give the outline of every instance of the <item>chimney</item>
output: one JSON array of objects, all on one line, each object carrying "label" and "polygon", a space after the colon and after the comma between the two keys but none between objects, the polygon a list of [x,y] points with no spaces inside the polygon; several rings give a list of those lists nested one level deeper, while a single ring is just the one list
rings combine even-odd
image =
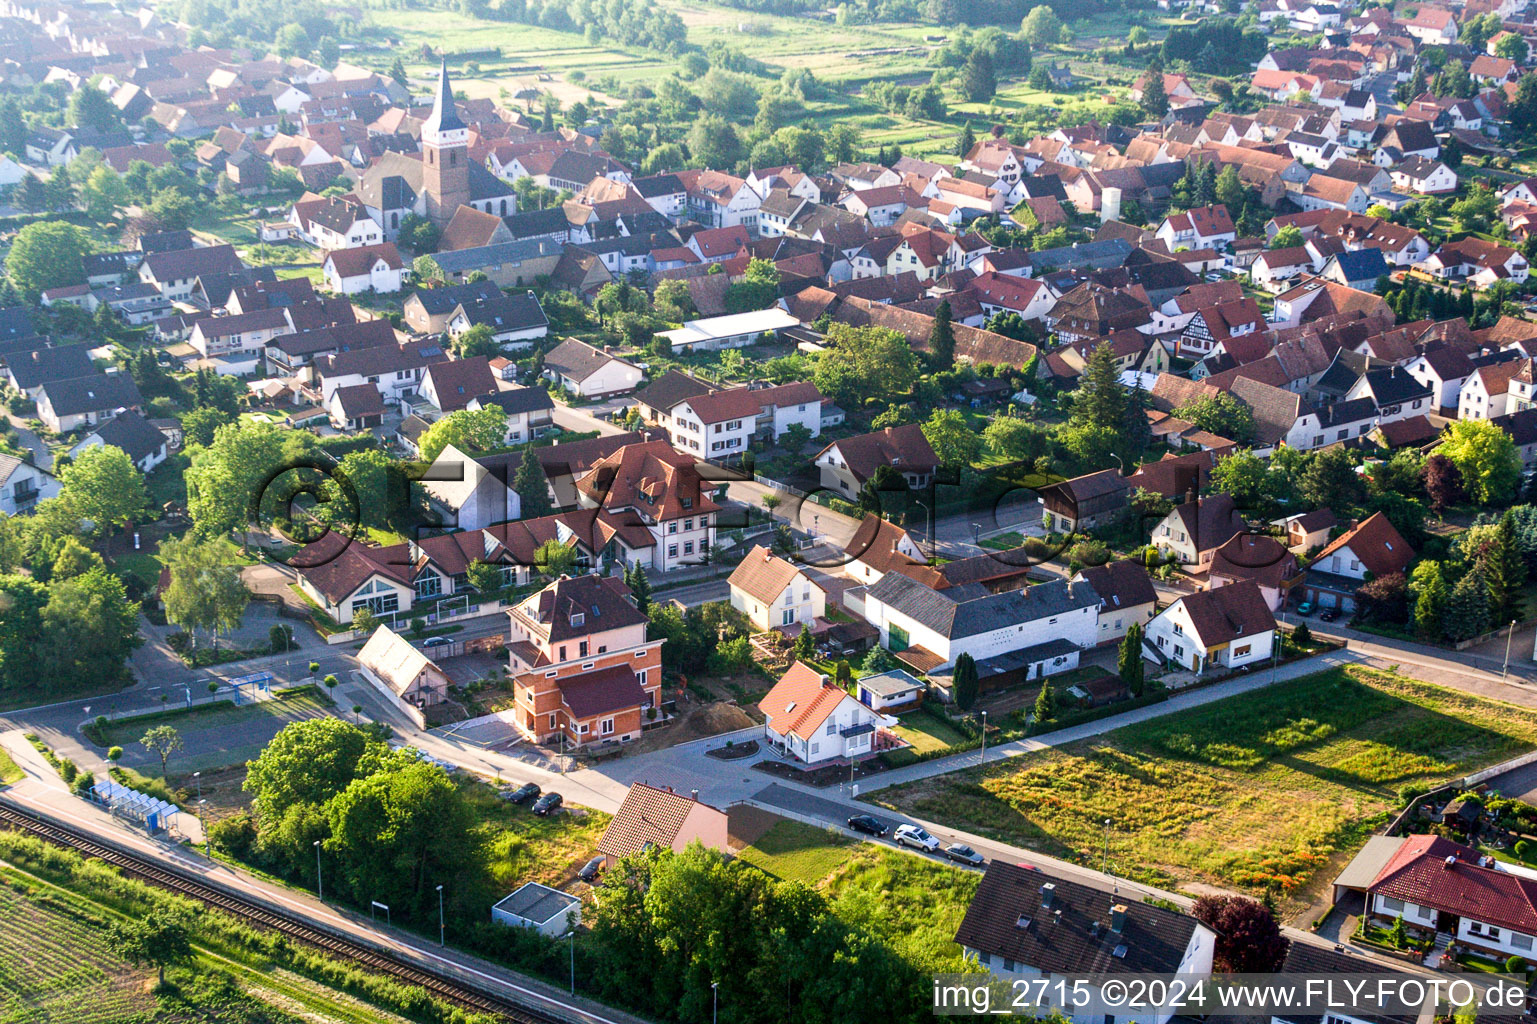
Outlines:
[{"label": "chimney", "polygon": [[1048,909],[1052,907],[1054,899],[1055,887],[1054,883],[1045,883],[1040,887],[1041,901],[1041,905],[1043,909]]},{"label": "chimney", "polygon": [[691,791],[691,800],[694,802],[698,802],[699,791],[696,788]]},{"label": "chimney", "polygon": [[1444,865],[1444,869],[1448,870],[1452,870],[1455,866],[1457,859],[1455,855],[1449,855],[1445,858]]},{"label": "chimney", "polygon": [[1123,932],[1127,910],[1126,904],[1114,904],[1110,909],[1110,925],[1111,931],[1118,934]]}]

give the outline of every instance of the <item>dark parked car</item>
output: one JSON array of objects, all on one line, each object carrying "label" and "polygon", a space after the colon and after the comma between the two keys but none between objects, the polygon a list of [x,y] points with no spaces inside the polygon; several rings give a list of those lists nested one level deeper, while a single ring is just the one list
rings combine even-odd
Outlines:
[{"label": "dark parked car", "polygon": [[1338,618],[1339,612],[1337,608],[1331,607],[1323,610],[1320,614],[1321,621],[1326,622],[1333,622]]},{"label": "dark parked car", "polygon": [[847,827],[854,831],[877,837],[883,837],[888,831],[887,827],[878,819],[869,815],[856,815],[847,819]]},{"label": "dark parked car", "polygon": [[985,863],[983,856],[967,845],[961,844],[952,844],[945,848],[945,856],[952,860],[979,867]]},{"label": "dark parked car", "polygon": [[591,858],[578,872],[578,879],[590,883],[596,880],[605,861],[605,856],[599,855]]},{"label": "dark parked car", "polygon": [[544,816],[554,812],[564,802],[562,797],[559,793],[550,792],[543,795],[532,805],[533,814]]},{"label": "dark parked car", "polygon": [[542,789],[537,785],[530,782],[521,786],[510,794],[508,798],[513,803],[521,804],[538,797]]}]

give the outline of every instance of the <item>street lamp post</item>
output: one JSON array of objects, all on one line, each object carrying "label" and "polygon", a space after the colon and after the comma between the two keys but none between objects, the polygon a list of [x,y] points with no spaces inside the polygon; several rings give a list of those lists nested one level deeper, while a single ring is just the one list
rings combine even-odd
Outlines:
[{"label": "street lamp post", "polygon": [[985,764],[986,738],[987,710],[981,712],[982,723],[981,738],[981,756],[979,760],[979,764]]},{"label": "street lamp post", "polygon": [[574,996],[574,948],[575,926],[568,927],[570,967],[570,994]]},{"label": "street lamp post", "polygon": [[440,948],[445,945],[445,927],[443,905],[443,884],[437,884],[436,889],[438,894],[440,925]]},{"label": "street lamp post", "polygon": [[316,852],[317,864],[317,896],[323,902],[324,898],[323,893],[323,879],[321,867],[321,858],[320,854],[321,840],[316,840],[312,842]]},{"label": "street lamp post", "polygon": [[1502,679],[1508,678],[1508,668],[1511,642],[1516,621],[1512,619],[1507,630],[1507,643],[1505,653],[1504,664],[1502,670]]},{"label": "street lamp post", "polygon": [[974,546],[980,546],[980,525],[974,522],[971,524],[974,535]]},{"label": "street lamp post", "polygon": [[197,786],[197,795],[199,802],[202,802],[200,776],[200,771],[197,771],[192,774]]},{"label": "street lamp post", "polygon": [[203,832],[205,841],[205,854],[211,854],[211,847],[209,843],[207,829],[205,823],[205,807],[206,801],[200,798],[197,802],[198,819],[200,824],[200,828]]},{"label": "street lamp post", "polygon": [[1111,819],[1104,819],[1104,841],[1102,859],[1102,874],[1108,874],[1108,842]]},{"label": "street lamp post", "polygon": [[712,1024],[718,1024],[718,982],[712,981]]}]

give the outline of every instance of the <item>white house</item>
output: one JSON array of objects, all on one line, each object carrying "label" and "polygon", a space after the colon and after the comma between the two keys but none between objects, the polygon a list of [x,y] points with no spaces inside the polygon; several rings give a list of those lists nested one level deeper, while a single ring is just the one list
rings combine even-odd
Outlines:
[{"label": "white house", "polygon": [[90,447],[112,445],[127,453],[141,473],[147,474],[168,459],[168,437],[137,411],[127,410],[99,424],[69,450],[71,457],[78,457],[81,452]]},{"label": "white house", "polygon": [[494,524],[516,519],[522,514],[519,494],[506,481],[476,461],[473,457],[450,444],[444,447],[422,478],[421,485],[432,508],[440,513],[447,525],[463,530],[478,530]]},{"label": "white house", "polygon": [[1057,580],[1025,589],[990,593],[979,587],[953,587],[936,590],[899,572],[888,572],[864,594],[864,617],[880,631],[881,643],[900,659],[921,672],[931,673],[950,668],[961,653],[971,654],[984,680],[996,675],[1028,680],[1077,668],[1080,651],[1097,645],[1100,597],[1088,583]]},{"label": "white house", "polygon": [[643,378],[644,372],[639,366],[610,355],[574,338],[568,338],[545,355],[543,376],[556,381],[565,389],[581,397],[607,396],[633,390]]},{"label": "white house", "polygon": [[408,271],[393,241],[328,252],[322,267],[327,287],[334,292],[349,296],[370,291],[381,294],[393,293],[401,289]]},{"label": "white house", "polygon": [[1271,657],[1277,623],[1258,586],[1249,580],[1216,589],[1203,591],[1180,598],[1153,619],[1147,626],[1145,644],[1170,664],[1202,674],[1209,668],[1224,671],[1252,664],[1262,664]]},{"label": "white house", "polygon": [[1459,393],[1457,402],[1458,418],[1470,420],[1490,420],[1516,410],[1510,400],[1511,380],[1529,365],[1529,359],[1520,358],[1477,368],[1466,378]]},{"label": "white house", "polygon": [[1155,232],[1155,237],[1164,242],[1171,251],[1179,248],[1192,249],[1226,247],[1236,240],[1236,231],[1227,208],[1222,204],[1192,209],[1166,217]]},{"label": "white house", "polygon": [[801,625],[809,627],[815,620],[826,615],[826,595],[821,586],[796,565],[771,553],[768,549],[759,546],[752,549],[728,578],[731,606],[748,617],[760,630]]},{"label": "white house", "polygon": [[804,663],[796,661],[759,703],[758,708],[763,713],[765,734],[769,743],[808,765],[815,765],[835,759],[861,759],[874,751],[874,735],[882,722],[881,716]]},{"label": "white house", "polygon": [[1214,552],[1247,527],[1231,496],[1219,493],[1194,501],[1189,501],[1177,506],[1152,530],[1151,543],[1161,551],[1178,558],[1181,564],[1194,569],[1202,569],[1210,564]]},{"label": "white house", "polygon": [[0,454],[0,513],[10,516],[32,512],[39,501],[58,496],[61,488],[60,482],[51,473],[11,455]]},{"label": "white house", "polygon": [[738,388],[692,396],[674,405],[668,412],[675,447],[705,458],[727,458],[740,455],[755,437],[778,439],[794,425],[804,427],[813,438],[821,434],[823,397],[814,384],[793,383],[769,388]]}]

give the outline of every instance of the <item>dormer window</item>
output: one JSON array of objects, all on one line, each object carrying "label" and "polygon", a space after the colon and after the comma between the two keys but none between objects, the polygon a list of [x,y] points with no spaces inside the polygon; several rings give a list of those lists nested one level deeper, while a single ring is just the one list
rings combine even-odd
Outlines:
[{"label": "dormer window", "polygon": [[569,621],[572,627],[579,627],[583,625],[585,621],[585,614],[580,612],[575,612],[570,615]]}]

